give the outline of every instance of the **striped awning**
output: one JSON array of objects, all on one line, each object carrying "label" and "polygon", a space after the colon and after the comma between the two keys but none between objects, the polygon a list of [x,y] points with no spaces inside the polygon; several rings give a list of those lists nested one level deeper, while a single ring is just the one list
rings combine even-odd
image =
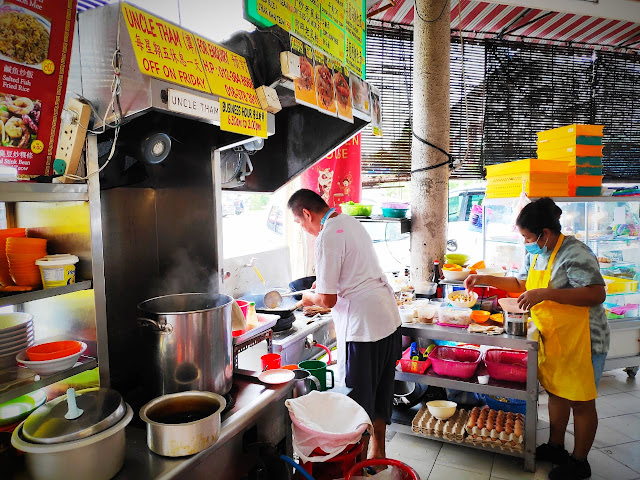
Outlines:
[{"label": "striped awning", "polygon": [[83,11],[102,6],[112,3],[110,0],[78,0],[77,9],[79,11]]},{"label": "striped awning", "polygon": [[[470,0],[451,0],[451,12],[450,17],[452,33],[461,31],[466,38],[503,38],[507,40],[525,41],[546,44],[587,46],[612,50],[640,50],[640,24],[628,21],[608,19],[568,13],[562,13],[519,6],[506,5]],[[414,18],[414,0],[396,0],[395,5],[369,19],[378,22],[412,26]],[[380,0],[369,11],[373,11],[387,4],[389,0]]]}]

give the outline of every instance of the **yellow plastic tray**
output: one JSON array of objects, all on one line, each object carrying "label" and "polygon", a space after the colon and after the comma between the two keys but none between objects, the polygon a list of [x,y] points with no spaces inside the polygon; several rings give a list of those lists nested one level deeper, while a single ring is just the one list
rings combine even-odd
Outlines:
[{"label": "yellow plastic tray", "polygon": [[632,293],[637,292],[638,288],[638,281],[621,278],[607,276],[603,276],[603,277],[607,283],[606,289],[608,294],[621,293]]},{"label": "yellow plastic tray", "polygon": [[539,159],[557,160],[568,156],[591,157],[602,157],[603,146],[581,145],[574,145],[561,148],[548,148],[539,144],[537,150],[537,154]]},{"label": "yellow plastic tray", "polygon": [[603,125],[595,125],[574,124],[539,132],[537,134],[538,140],[548,140],[572,136],[574,137],[581,136],[603,136]]},{"label": "yellow plastic tray", "polygon": [[568,169],[569,165],[568,161],[545,160],[535,159],[525,159],[494,165],[490,165],[486,167],[487,173],[487,178],[505,175],[524,173],[568,173]]},{"label": "yellow plastic tray", "polygon": [[[569,191],[567,181],[563,183],[555,183],[529,184],[525,185],[525,193],[529,196],[537,197],[550,196],[562,197],[567,196]],[[516,182],[494,183],[490,178],[487,183],[486,194],[487,198],[505,198],[518,197],[522,191],[522,182]]]}]

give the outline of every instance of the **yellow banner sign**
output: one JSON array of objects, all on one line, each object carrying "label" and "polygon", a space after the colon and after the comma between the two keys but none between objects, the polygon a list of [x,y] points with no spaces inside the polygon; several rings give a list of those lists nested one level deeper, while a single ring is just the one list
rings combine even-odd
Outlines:
[{"label": "yellow banner sign", "polygon": [[360,44],[362,44],[363,34],[365,26],[362,8],[356,4],[358,3],[351,0],[344,0],[345,31],[350,35]]},{"label": "yellow banner sign", "polygon": [[322,26],[322,35],[321,39],[322,41],[321,45],[324,51],[336,59],[341,62],[345,62],[345,35],[343,30],[339,28],[329,19],[323,16],[321,24]]},{"label": "yellow banner sign", "polygon": [[290,0],[257,0],[257,12],[259,14],[273,23],[278,25],[287,31],[291,31],[292,27],[291,18],[291,11],[289,10]]},{"label": "yellow banner sign", "polygon": [[319,45],[320,41],[320,26],[321,16],[319,6],[314,5],[314,3],[308,0],[292,0],[294,14],[293,15],[293,32],[310,41],[315,45]]},{"label": "yellow banner sign", "polygon": [[246,135],[267,138],[267,112],[259,109],[221,98],[220,101],[220,128],[223,130]]},{"label": "yellow banner sign", "polygon": [[205,92],[210,91],[200,59],[193,34],[150,14],[130,5],[122,3],[122,12],[134,49],[139,68],[142,73],[161,79]]},{"label": "yellow banner sign", "polygon": [[322,11],[322,15],[327,17],[335,23],[342,29],[344,28],[344,21],[345,11],[343,1],[346,2],[349,0],[321,0]]},{"label": "yellow banner sign", "polygon": [[224,97],[250,105],[260,107],[259,103],[245,58],[211,42],[203,37],[195,36],[196,42],[206,77],[213,94]]},{"label": "yellow banner sign", "polygon": [[360,76],[362,75],[363,65],[364,61],[363,56],[363,47],[357,42],[349,35],[346,35],[346,39],[345,54],[346,58],[345,62],[347,66],[347,68]]}]

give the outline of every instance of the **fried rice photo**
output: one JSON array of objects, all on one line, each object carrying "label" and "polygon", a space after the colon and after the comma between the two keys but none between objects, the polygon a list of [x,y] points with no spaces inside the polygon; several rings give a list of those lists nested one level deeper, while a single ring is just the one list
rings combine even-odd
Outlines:
[{"label": "fried rice photo", "polygon": [[49,48],[50,34],[44,25],[34,17],[28,14],[14,11],[0,13],[0,53],[19,63],[34,65],[41,63],[47,58]]}]

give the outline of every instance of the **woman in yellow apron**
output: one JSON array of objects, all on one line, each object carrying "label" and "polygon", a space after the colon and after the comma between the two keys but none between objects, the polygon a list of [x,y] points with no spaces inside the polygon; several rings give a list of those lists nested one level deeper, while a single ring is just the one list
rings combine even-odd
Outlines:
[{"label": "woman in yellow apron", "polygon": [[[527,205],[518,216],[516,224],[523,237],[528,255],[523,275],[500,278],[473,274],[465,282],[466,289],[471,289],[477,284],[489,285],[511,292],[523,292],[518,301],[521,307],[529,311],[539,334],[540,347],[539,352],[538,379],[549,395],[550,440],[536,449],[537,459],[550,461],[558,466],[550,472],[549,478],[553,480],[587,479],[592,474],[586,457],[592,445],[598,422],[595,402],[597,385],[603,368],[609,341],[608,325],[602,304],[606,296],[605,283],[600,273],[597,259],[587,246],[574,237],[566,237],[562,234],[559,220],[562,210],[550,199],[544,198]],[[573,410],[575,443],[573,455],[569,455],[564,446],[564,438],[571,410]]]}]

